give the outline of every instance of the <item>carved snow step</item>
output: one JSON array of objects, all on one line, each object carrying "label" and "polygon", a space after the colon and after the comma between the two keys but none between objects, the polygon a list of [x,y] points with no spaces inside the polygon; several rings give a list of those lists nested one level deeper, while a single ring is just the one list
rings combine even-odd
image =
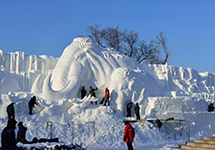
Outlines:
[{"label": "carved snow step", "polygon": [[215,141],[213,140],[200,140],[198,139],[193,141],[196,143],[200,143],[209,144],[215,144]]},{"label": "carved snow step", "polygon": [[211,148],[215,149],[215,145],[211,144],[197,143],[191,142],[187,142],[187,145],[197,147],[207,148]]},{"label": "carved snow step", "polygon": [[215,137],[206,137],[203,139],[208,140],[215,141]]},{"label": "carved snow step", "polygon": [[214,148],[209,148],[199,147],[187,145],[181,145],[181,149],[186,150],[214,150]]}]

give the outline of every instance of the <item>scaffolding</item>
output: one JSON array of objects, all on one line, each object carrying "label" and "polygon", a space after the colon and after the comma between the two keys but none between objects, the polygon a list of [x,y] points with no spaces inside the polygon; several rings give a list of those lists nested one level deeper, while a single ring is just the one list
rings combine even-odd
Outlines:
[{"label": "scaffolding", "polygon": [[159,121],[163,124],[161,125],[163,126],[159,127],[158,126],[157,120],[158,121],[158,119],[154,120],[153,119],[151,120],[144,120],[150,122],[154,125],[152,126],[155,126],[159,128],[159,130],[162,132],[170,136],[171,137],[172,137],[176,140],[178,136],[182,137],[184,133],[187,137],[189,142],[190,140],[190,129],[189,122],[188,120],[172,119],[160,119]]},{"label": "scaffolding", "polygon": [[50,139],[52,139],[52,132],[53,126],[52,125],[52,121],[50,121],[46,123],[46,128],[50,130],[49,133]]},{"label": "scaffolding", "polygon": [[79,133],[89,133],[89,136],[93,135],[94,136],[96,135],[95,122],[96,121],[91,121],[80,123],[78,124],[84,128],[78,128],[77,124],[79,123],[77,121],[76,123],[73,121],[71,121],[67,123],[68,128],[69,128],[71,133],[72,141],[74,141],[75,137],[80,137],[81,134]]}]

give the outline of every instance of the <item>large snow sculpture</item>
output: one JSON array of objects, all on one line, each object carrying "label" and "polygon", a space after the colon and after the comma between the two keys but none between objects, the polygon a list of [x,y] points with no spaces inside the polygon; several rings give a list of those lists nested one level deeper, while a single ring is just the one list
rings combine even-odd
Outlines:
[{"label": "large snow sculpture", "polygon": [[[155,79],[150,75],[145,72],[140,70],[137,63],[132,59],[128,57],[121,55],[113,50],[107,49],[100,49],[93,44],[89,38],[76,38],[64,51],[62,55],[56,65],[54,69],[52,74],[48,75],[45,79],[42,86],[42,96],[46,99],[48,104],[58,103],[60,99],[71,99],[75,98],[77,102],[80,87],[85,86],[87,89],[90,86],[98,87],[97,95],[100,100],[103,96],[105,87],[109,87],[111,93],[112,92],[111,99],[112,103],[117,110],[122,111],[122,107],[126,101],[130,100],[135,101],[141,102],[146,96],[152,96],[157,95],[162,93]],[[40,91],[41,83],[43,81],[41,77],[38,77],[34,84],[32,88],[34,90],[31,92],[36,92]]]},{"label": "large snow sculpture", "polygon": [[161,91],[160,87],[157,83],[153,77],[146,72],[142,70],[132,70],[125,68],[118,68],[117,70],[116,68],[111,77],[111,79],[110,88],[112,92],[111,97],[113,105],[115,106],[119,113],[121,113],[125,114],[124,107],[125,104],[129,102],[137,103],[141,104],[146,97],[151,96],[157,96],[162,94]]}]

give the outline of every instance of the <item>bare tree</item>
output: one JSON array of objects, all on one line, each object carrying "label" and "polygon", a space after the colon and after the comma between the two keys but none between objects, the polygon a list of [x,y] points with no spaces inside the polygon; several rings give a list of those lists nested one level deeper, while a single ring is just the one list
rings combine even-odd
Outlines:
[{"label": "bare tree", "polygon": [[166,44],[167,46],[167,41],[165,37],[161,31],[160,34],[156,36],[158,43],[162,48],[165,53],[165,57],[164,61],[160,62],[163,64],[166,64],[168,60],[168,58],[170,54],[169,49],[168,51]]},{"label": "bare tree", "polygon": [[87,31],[91,34],[87,35],[96,43],[97,43],[97,46],[100,47],[106,48],[105,47],[103,44],[103,35],[99,29],[99,25],[96,25],[92,26],[88,26]]},{"label": "bare tree", "polygon": [[[169,55],[169,52],[166,45],[167,45],[167,41],[162,32],[158,35],[157,34],[156,39],[152,40],[151,40],[148,45],[145,40],[141,40],[138,33],[134,31],[129,31],[125,30],[121,31],[118,26],[114,28],[115,27],[108,27],[104,29],[101,30],[98,25],[93,25],[95,26],[89,26],[88,29],[89,35],[88,35],[92,40],[96,42],[99,47],[110,47],[115,49],[121,53],[128,56],[133,58],[139,63],[144,63],[142,62],[153,64],[163,64],[167,63]],[[165,58],[166,59],[162,60],[161,50],[163,50],[165,54]]]},{"label": "bare tree", "polygon": [[121,51],[123,48],[122,49],[123,45],[123,40],[125,33],[126,35],[126,30],[122,31],[120,31],[118,26],[115,28],[111,27],[107,27],[107,28],[101,31],[102,32],[104,36],[103,37],[106,42],[106,45],[112,48],[114,48],[118,51]]},{"label": "bare tree", "polygon": [[158,50],[157,45],[154,40],[151,40],[149,44],[147,44],[144,40],[141,44],[139,56],[137,60],[138,63],[142,63],[144,61],[145,63],[156,64],[158,63],[160,51]]},{"label": "bare tree", "polygon": [[126,43],[125,50],[125,54],[126,54],[130,57],[132,57],[137,54],[138,49],[140,40],[139,41],[139,37],[138,33],[134,32],[135,31],[131,31],[125,35],[123,36],[125,36],[124,39],[125,45]]}]

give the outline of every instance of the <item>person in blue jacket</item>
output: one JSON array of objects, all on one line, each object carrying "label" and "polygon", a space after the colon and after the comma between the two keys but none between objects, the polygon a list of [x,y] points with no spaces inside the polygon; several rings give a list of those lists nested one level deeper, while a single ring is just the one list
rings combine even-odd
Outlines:
[{"label": "person in blue jacket", "polygon": [[19,131],[18,129],[17,138],[17,144],[18,142],[25,143],[23,144],[29,143],[26,139],[25,137],[26,133],[27,127],[25,127],[23,126],[23,122],[19,122],[18,125]]},{"label": "person in blue jacket", "polygon": [[16,127],[16,123],[17,123],[15,119],[14,118],[10,118],[8,121],[7,126],[3,129],[2,134],[1,140],[2,150],[15,150],[17,149],[15,135],[15,131],[14,131]]}]

